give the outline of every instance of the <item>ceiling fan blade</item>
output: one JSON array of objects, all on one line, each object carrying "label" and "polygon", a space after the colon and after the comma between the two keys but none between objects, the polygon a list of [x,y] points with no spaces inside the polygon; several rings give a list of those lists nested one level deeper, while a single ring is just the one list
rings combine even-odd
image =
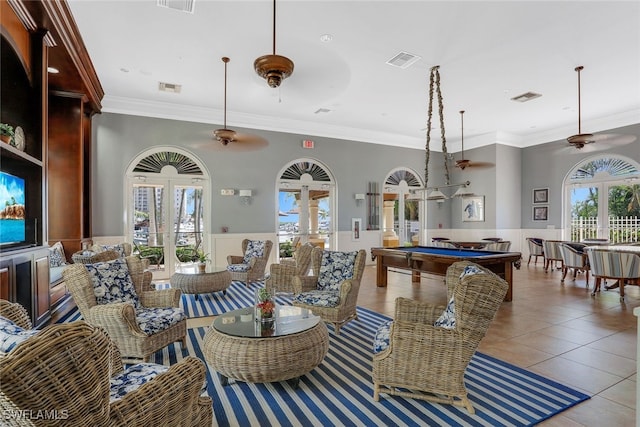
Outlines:
[{"label": "ceiling fan blade", "polygon": [[476,168],[490,168],[495,166],[495,164],[490,162],[480,162],[472,161],[469,163],[469,167]]},{"label": "ceiling fan blade", "polygon": [[634,135],[614,134],[595,134],[590,136],[589,141],[578,145],[569,143],[564,151],[576,154],[588,152],[595,152],[604,150],[615,147],[632,143],[638,138]]},{"label": "ceiling fan blade", "polygon": [[260,150],[268,145],[268,141],[264,138],[254,134],[236,133],[234,139],[225,145],[216,139],[210,131],[205,134],[200,133],[189,146],[198,149],[219,152],[243,152]]}]

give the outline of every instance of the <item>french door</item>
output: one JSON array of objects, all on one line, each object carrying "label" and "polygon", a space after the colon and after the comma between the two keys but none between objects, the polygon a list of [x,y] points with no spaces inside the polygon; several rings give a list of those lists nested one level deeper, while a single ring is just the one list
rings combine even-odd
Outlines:
[{"label": "french door", "polygon": [[142,183],[133,183],[130,204],[129,232],[136,251],[142,256],[150,260],[151,268],[158,271],[160,277],[169,277],[180,265],[194,262],[196,252],[200,250],[206,251],[203,194],[203,185],[193,185],[190,179],[179,178],[175,179],[148,178]]}]

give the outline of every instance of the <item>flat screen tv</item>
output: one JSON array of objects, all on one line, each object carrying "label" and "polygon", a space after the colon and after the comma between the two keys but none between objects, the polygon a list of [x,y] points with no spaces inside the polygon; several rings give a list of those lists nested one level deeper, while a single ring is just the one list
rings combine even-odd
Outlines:
[{"label": "flat screen tv", "polygon": [[33,244],[32,239],[28,236],[32,233],[26,217],[25,200],[25,181],[23,178],[0,171],[0,249],[16,247],[27,246]]}]

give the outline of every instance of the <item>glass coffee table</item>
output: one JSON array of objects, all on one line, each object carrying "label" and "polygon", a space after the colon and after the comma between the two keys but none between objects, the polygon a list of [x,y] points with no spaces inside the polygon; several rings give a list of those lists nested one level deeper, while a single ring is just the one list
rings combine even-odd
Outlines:
[{"label": "glass coffee table", "polygon": [[196,299],[198,298],[198,294],[218,292],[221,291],[226,295],[226,291],[231,284],[231,275],[226,266],[222,267],[213,267],[207,266],[207,271],[203,273],[199,272],[197,266],[192,267],[184,267],[172,275],[170,279],[171,287],[179,289],[184,293],[192,294],[196,294]]},{"label": "glass coffee table", "polygon": [[287,381],[292,387],[297,388],[300,377],[317,367],[323,360],[328,350],[329,340],[327,328],[321,318],[312,314],[309,310],[298,307],[278,305],[275,324],[263,324],[255,319],[254,306],[231,311],[217,317],[205,335],[203,342],[203,351],[206,362],[218,373],[222,386],[228,385],[228,379],[256,383]]}]

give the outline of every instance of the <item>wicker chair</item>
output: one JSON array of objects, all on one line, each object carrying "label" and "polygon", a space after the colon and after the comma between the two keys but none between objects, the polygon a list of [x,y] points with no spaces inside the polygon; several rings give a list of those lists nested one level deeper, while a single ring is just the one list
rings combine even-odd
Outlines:
[{"label": "wicker chair", "polygon": [[294,292],[293,281],[293,277],[298,276],[307,276],[311,266],[311,254],[314,247],[311,243],[306,243],[298,248],[294,255],[294,263],[290,262],[270,265],[270,274],[265,283],[266,289],[270,291],[285,292]]},{"label": "wicker chair", "polygon": [[21,304],[7,301],[7,300],[0,299],[0,316],[1,316],[10,320],[20,327],[24,329],[32,329],[33,327],[29,315],[27,311]]},{"label": "wicker chair", "polygon": [[[507,282],[488,270],[468,261],[460,261],[451,265],[446,272],[447,295],[455,301],[454,315],[456,324],[451,327],[433,326],[447,307],[401,298],[396,299],[395,317],[390,327],[388,347],[373,356],[374,401],[379,401],[379,393],[384,393],[465,407],[472,415],[475,411],[468,397],[464,382],[464,372],[503,300],[508,288]],[[470,265],[480,270],[485,274],[469,274],[460,279],[462,272]]]},{"label": "wicker chair", "polygon": [[5,356],[0,365],[1,407],[14,406],[22,410],[43,410],[50,414],[57,414],[58,420],[34,419],[33,424],[40,426],[58,425],[83,427],[88,426],[155,426],[160,425],[183,426],[197,426],[212,425],[212,398],[200,396],[206,371],[202,361],[194,357],[187,357],[138,387],[132,389],[119,399],[110,401],[110,379],[124,372],[119,350],[102,328],[93,326],[83,321],[50,325],[21,343]]},{"label": "wicker chair", "polygon": [[[75,264],[68,267],[63,273],[65,282],[83,317],[87,322],[104,327],[110,336],[116,343],[124,357],[128,359],[142,359],[146,362],[153,353],[173,342],[180,340],[184,350],[186,346],[186,318],[156,333],[148,335],[142,330],[137,319],[137,311],[132,303],[125,302],[98,304],[90,275],[85,265],[81,264]],[[151,283],[152,272],[145,271],[145,262],[134,255],[126,258],[126,264],[142,308],[179,307],[181,295],[180,289],[169,289],[155,290]]]},{"label": "wicker chair", "polygon": [[106,250],[101,252],[87,251],[78,251],[72,255],[72,259],[73,263],[78,264],[92,264],[100,262],[110,261],[121,257],[118,252],[111,250]]},{"label": "wicker chair", "polygon": [[[337,259],[351,259],[353,253],[330,251],[325,251],[318,247],[314,247],[311,254],[313,272],[313,276],[295,276],[292,281],[295,295],[293,305],[309,309],[316,315],[320,316],[325,322],[334,324],[335,333],[339,334],[340,329],[344,324],[353,319],[357,319],[356,305],[361,281],[364,270],[366,255],[365,250],[358,250],[351,265],[343,262],[333,262]],[[338,271],[337,266],[344,273],[342,282],[335,284],[324,289],[323,278],[329,276],[337,277],[334,273]]]},{"label": "wicker chair", "polygon": [[589,276],[590,266],[587,255],[584,251],[586,244],[570,242],[559,244],[560,251],[563,261],[563,275],[561,279],[561,283],[564,283],[567,274],[569,269],[573,269],[573,280],[575,281],[578,272],[585,272],[586,276],[586,286],[589,287]]},{"label": "wicker chair", "polygon": [[243,255],[228,255],[227,260],[228,264],[227,268],[230,272],[233,280],[244,282],[247,285],[252,282],[260,280],[264,278],[266,267],[273,244],[271,240],[260,241],[256,240],[244,239],[242,242],[242,249]]},{"label": "wicker chair", "polygon": [[529,252],[529,257],[527,265],[529,265],[532,257],[535,257],[534,264],[537,264],[538,258],[542,256],[544,265],[544,249],[542,243],[542,239],[538,238],[533,238],[529,237],[526,238],[528,246]]}]

